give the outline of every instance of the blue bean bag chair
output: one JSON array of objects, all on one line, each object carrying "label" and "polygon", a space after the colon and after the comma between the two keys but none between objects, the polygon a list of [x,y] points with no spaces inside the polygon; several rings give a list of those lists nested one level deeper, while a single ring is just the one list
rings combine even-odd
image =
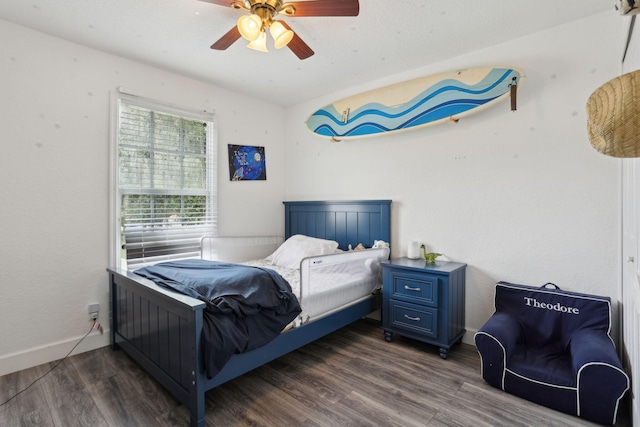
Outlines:
[{"label": "blue bean bag chair", "polygon": [[484,380],[493,386],[520,397],[547,407],[603,424],[615,424],[617,411],[620,400],[629,387],[629,378],[622,368],[610,335],[611,325],[611,298],[564,291],[552,284],[536,287],[499,282],[495,291],[495,312],[483,327],[474,335],[474,340],[481,358],[481,370]]}]

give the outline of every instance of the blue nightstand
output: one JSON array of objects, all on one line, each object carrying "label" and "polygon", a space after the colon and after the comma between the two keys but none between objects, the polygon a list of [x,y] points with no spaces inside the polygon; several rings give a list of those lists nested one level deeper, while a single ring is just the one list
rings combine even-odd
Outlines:
[{"label": "blue nightstand", "polygon": [[439,346],[441,358],[446,359],[450,348],[461,341],[465,331],[465,280],[466,264],[453,262],[439,261],[435,263],[426,263],[423,259],[415,260],[407,258],[396,258],[383,263],[383,281],[382,328],[385,332],[385,340],[390,342],[394,333],[427,343]]}]

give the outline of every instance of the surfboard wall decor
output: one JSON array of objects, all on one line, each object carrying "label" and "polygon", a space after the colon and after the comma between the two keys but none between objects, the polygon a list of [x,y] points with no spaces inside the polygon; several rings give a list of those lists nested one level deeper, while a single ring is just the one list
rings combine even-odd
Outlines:
[{"label": "surfboard wall decor", "polygon": [[512,87],[517,87],[525,77],[521,70],[513,67],[478,67],[468,69],[443,73],[402,82],[356,95],[340,100],[321,108],[310,116],[306,122],[307,128],[316,135],[334,140],[359,138],[422,128],[451,120],[457,121],[461,117],[478,112],[510,96]]}]

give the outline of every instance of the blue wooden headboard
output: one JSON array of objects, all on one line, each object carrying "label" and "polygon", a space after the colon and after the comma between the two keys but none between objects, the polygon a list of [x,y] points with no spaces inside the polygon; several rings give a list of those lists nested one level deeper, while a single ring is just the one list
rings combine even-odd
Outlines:
[{"label": "blue wooden headboard", "polygon": [[371,247],[375,240],[383,240],[390,243],[391,228],[390,213],[392,200],[352,200],[350,201],[285,201],[285,238],[298,234],[338,241],[340,249],[347,250],[349,243],[355,248],[360,242],[366,247]]}]

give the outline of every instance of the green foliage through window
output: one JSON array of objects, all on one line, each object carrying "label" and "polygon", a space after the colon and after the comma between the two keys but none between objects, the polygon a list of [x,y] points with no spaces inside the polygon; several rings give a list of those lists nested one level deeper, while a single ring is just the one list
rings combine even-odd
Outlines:
[{"label": "green foliage through window", "polygon": [[131,265],[136,260],[184,257],[192,256],[199,247],[199,238],[205,234],[214,232],[215,226],[215,146],[212,141],[212,122],[182,117],[127,103],[121,100],[119,106],[118,161],[121,238],[124,255]]}]

